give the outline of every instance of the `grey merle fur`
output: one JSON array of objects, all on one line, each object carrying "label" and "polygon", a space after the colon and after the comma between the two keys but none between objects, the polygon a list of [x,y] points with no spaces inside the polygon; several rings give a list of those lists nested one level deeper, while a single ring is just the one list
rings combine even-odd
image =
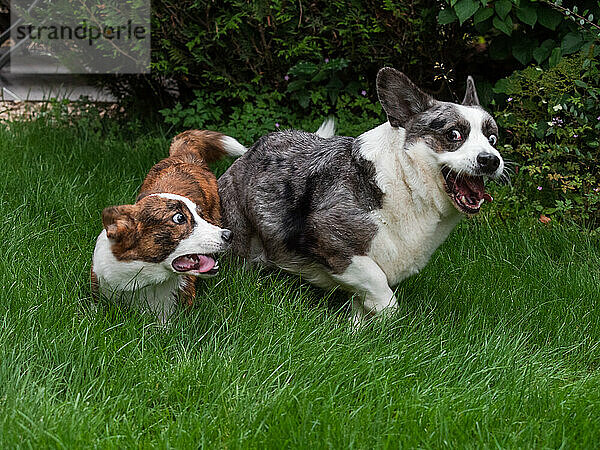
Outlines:
[{"label": "grey merle fur", "polygon": [[223,206],[223,222],[229,228],[235,230],[232,245],[233,252],[244,257],[282,265],[296,264],[300,265],[317,263],[334,273],[341,273],[348,267],[354,255],[365,255],[378,228],[369,215],[371,211],[381,208],[383,194],[374,181],[375,169],[372,163],[359,156],[357,140],[347,137],[335,137],[324,139],[314,134],[294,130],[272,133],[259,139],[242,158],[238,159],[219,180],[219,192]]}]

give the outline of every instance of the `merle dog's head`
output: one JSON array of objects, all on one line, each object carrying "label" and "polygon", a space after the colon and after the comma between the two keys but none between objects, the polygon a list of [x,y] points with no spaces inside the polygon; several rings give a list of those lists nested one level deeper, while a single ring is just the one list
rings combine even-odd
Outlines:
[{"label": "merle dog's head", "polygon": [[380,70],[377,77],[377,90],[380,101],[392,127],[403,127],[406,131],[406,147],[420,142],[424,143],[431,160],[438,166],[446,191],[458,210],[467,214],[477,213],[485,200],[491,201],[491,197],[485,193],[483,177],[498,178],[504,171],[504,162],[496,147],[498,139],[498,128],[492,116],[480,106],[473,79],[468,77],[466,93],[462,104],[438,101],[422,91],[402,73],[392,68],[387,67]]}]

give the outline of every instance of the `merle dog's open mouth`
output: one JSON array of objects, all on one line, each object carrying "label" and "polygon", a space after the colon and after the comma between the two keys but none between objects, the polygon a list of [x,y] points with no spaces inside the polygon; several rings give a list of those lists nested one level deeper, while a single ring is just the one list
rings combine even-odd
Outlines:
[{"label": "merle dog's open mouth", "polygon": [[218,262],[213,255],[191,254],[178,257],[172,261],[172,265],[173,269],[180,272],[190,273],[196,275],[213,275],[217,274],[219,269]]},{"label": "merle dog's open mouth", "polygon": [[448,168],[444,167],[442,173],[444,179],[446,190],[451,199],[459,210],[467,214],[477,214],[485,201],[492,202],[492,198],[489,194],[485,192],[485,188],[484,181],[482,176],[459,175]]}]

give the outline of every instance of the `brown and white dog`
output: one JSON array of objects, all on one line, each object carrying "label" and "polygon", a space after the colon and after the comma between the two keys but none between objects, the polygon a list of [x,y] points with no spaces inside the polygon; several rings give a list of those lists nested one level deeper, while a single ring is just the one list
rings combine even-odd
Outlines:
[{"label": "brown and white dog", "polygon": [[108,207],[103,210],[102,217],[104,229],[98,236],[94,253],[91,273],[92,291],[102,296],[135,305],[156,315],[161,323],[165,323],[173,313],[178,302],[188,305],[194,300],[196,278],[214,276],[218,271],[218,264],[213,255],[227,249],[233,233],[221,227],[220,203],[216,178],[206,164],[225,155],[240,156],[247,150],[237,140],[216,132],[192,130],[180,134],[173,139],[170,149],[170,156],[152,167],[141,188],[135,204]]}]

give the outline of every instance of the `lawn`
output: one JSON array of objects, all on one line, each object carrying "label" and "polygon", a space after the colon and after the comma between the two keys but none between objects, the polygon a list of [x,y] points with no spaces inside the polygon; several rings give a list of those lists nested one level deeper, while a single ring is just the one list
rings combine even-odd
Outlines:
[{"label": "lawn", "polygon": [[201,283],[195,308],[182,314],[168,330],[155,328],[151,318],[110,305],[91,308],[88,280],[92,249],[101,227],[100,212],[104,206],[132,201],[147,170],[167,152],[168,138],[155,131],[110,127],[100,130],[84,121],[76,127],[50,127],[39,121],[0,128],[1,297],[0,302],[0,448],[148,447],[306,448],[454,447],[596,447],[600,439],[600,239],[572,227],[523,220],[502,222],[489,213],[462,223],[419,275],[405,281],[397,291],[401,310],[396,316],[351,333],[344,296],[314,289],[294,277],[270,272],[244,272],[225,260],[221,276]]}]

